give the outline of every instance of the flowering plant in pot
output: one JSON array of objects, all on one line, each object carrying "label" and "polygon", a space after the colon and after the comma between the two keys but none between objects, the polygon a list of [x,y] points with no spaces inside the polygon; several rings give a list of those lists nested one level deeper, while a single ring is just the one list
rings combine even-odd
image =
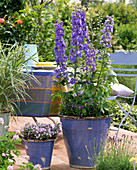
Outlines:
[{"label": "flowering plant in pot", "polygon": [[25,146],[27,154],[29,157],[29,162],[33,163],[34,165],[36,164],[40,164],[42,168],[49,168],[50,166],[52,154],[54,143],[55,140],[58,136],[61,131],[60,128],[60,123],[55,123],[54,127],[50,124],[38,123],[26,123],[21,132],[21,135],[24,141]]},{"label": "flowering plant in pot", "polygon": [[112,92],[110,85],[110,82],[113,81],[113,78],[109,77],[110,71],[110,66],[109,55],[108,51],[111,46],[110,40],[112,39],[111,34],[113,31],[113,26],[114,22],[113,18],[108,16],[100,32],[96,35],[97,39],[95,40],[100,44],[100,49],[96,49],[90,41],[89,38],[86,25],[85,12],[79,9],[73,11],[72,16],[72,31],[71,44],[70,55],[68,56],[65,55],[65,42],[63,39],[64,31],[63,26],[63,22],[58,23],[58,20],[55,24],[55,46],[54,50],[55,52],[57,65],[58,67],[55,71],[57,80],[54,82],[58,85],[68,85],[72,89],[68,92],[60,92],[61,100],[61,110],[60,115],[61,119],[65,143],[67,147],[70,164],[70,166],[75,167],[90,167],[94,165],[93,159],[91,166],[88,160],[88,156],[85,150],[85,145],[90,146],[95,146],[95,151],[92,147],[92,152],[97,154],[99,153],[100,143],[101,137],[104,143],[107,135],[107,130],[110,125],[111,115],[113,111],[112,103],[108,100],[109,96]]}]

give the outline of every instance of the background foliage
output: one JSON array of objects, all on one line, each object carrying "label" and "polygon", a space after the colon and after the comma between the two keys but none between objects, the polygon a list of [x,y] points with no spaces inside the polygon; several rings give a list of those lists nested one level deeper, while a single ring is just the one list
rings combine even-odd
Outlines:
[{"label": "background foliage", "polygon": [[[55,39],[54,30],[54,24],[56,20],[62,20],[64,24],[66,45],[69,52],[71,34],[70,32],[71,28],[71,14],[74,7],[78,6],[85,9],[88,25],[88,29],[90,33],[90,38],[93,43],[96,43],[96,38],[94,35],[94,31],[96,34],[99,30],[101,25],[104,21],[106,15],[114,15],[115,23],[112,45],[111,51],[114,52],[119,49],[128,50],[128,51],[132,50],[136,51],[137,49],[137,16],[137,11],[133,2],[127,5],[123,2],[115,3],[110,2],[102,3],[102,1],[98,1],[95,3],[91,3],[91,1],[86,1],[88,2],[82,1],[83,8],[80,4],[77,5],[73,3],[69,3],[69,0],[55,0],[55,3],[51,0],[40,0],[42,1],[34,0],[26,1],[22,0],[18,1],[18,5],[12,1],[3,0],[0,4],[1,12],[6,8],[8,9],[1,13],[1,18],[5,15],[11,13],[5,18],[7,19],[4,23],[0,24],[0,39],[3,43],[7,43],[7,41],[12,44],[16,42],[24,44],[34,43],[38,45],[38,48],[40,61],[55,61],[54,48],[54,37]],[[20,19],[24,22],[18,26],[17,21],[18,19]],[[12,7],[9,7],[10,4],[12,4]],[[3,5],[5,6],[1,9]]]},{"label": "background foliage", "polygon": [[27,1],[23,0],[17,0],[19,1],[13,0],[1,0],[0,3],[0,18],[2,18],[6,15],[11,16],[15,13],[14,12],[18,11],[24,8],[25,6],[25,2]]}]

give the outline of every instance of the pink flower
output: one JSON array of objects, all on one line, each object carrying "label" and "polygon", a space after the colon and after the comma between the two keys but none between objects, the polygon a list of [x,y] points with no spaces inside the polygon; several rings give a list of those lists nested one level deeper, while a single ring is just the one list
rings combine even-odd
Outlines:
[{"label": "pink flower", "polygon": [[2,153],[2,156],[6,156],[6,154],[4,153]]},{"label": "pink flower", "polygon": [[31,158],[27,155],[23,156],[25,159],[29,160]]},{"label": "pink flower", "polygon": [[5,22],[4,18],[0,18],[0,23],[4,23]]},{"label": "pink flower", "polygon": [[13,170],[13,166],[9,165],[7,168],[7,170]]},{"label": "pink flower", "polygon": [[16,130],[16,133],[20,133],[20,130]]},{"label": "pink flower", "polygon": [[4,119],[2,118],[0,118],[0,124],[4,124]]},{"label": "pink flower", "polygon": [[13,163],[13,160],[11,159],[8,160],[10,161],[8,162]]},{"label": "pink flower", "polygon": [[15,134],[14,136],[13,134],[13,139],[16,140],[20,137],[19,136]]},{"label": "pink flower", "polygon": [[36,164],[34,167],[34,169],[41,170],[42,170],[41,167],[41,165],[40,164]]},{"label": "pink flower", "polygon": [[10,127],[8,126],[3,127],[6,129],[7,129]]}]

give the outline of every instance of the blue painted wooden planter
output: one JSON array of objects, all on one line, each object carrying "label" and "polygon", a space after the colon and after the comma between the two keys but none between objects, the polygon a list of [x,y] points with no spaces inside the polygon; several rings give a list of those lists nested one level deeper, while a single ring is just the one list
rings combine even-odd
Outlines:
[{"label": "blue painted wooden planter", "polygon": [[[111,119],[110,117],[106,118],[92,119],[83,119],[73,118],[73,119],[66,116],[61,116],[60,114],[60,117],[62,124],[64,140],[66,146],[69,159],[70,166],[74,168],[90,168],[94,166],[95,164],[94,159],[94,155],[98,155],[98,154],[100,150],[100,146],[105,144],[107,137],[107,132],[110,126]],[[88,158],[88,156],[89,156],[85,146],[87,146],[88,150],[90,154],[91,160],[91,164]]]},{"label": "blue painted wooden planter", "polygon": [[[16,104],[19,108],[21,110],[16,109],[16,107],[15,105],[16,113],[15,115],[19,116],[32,117],[40,117],[57,116],[60,111],[60,105],[59,107],[60,99],[59,97],[55,97],[52,101],[51,96],[52,94],[57,93],[60,91],[60,87],[59,86],[57,87],[53,82],[53,81],[56,77],[56,76],[53,70],[34,70],[33,69],[33,74],[31,69],[29,72],[35,76],[40,83],[41,84],[37,84],[35,81],[31,80],[32,87],[28,84],[29,88],[26,87],[26,93],[31,97],[26,96],[26,101],[23,100],[21,101],[16,102]],[[70,89],[66,86],[62,86],[62,91],[67,91]],[[25,74],[25,71],[24,72]]]},{"label": "blue painted wooden planter", "polygon": [[25,140],[24,143],[27,155],[30,157],[29,162],[31,162],[33,165],[40,164],[42,169],[43,168],[49,169],[50,167],[52,155],[54,143],[54,140],[40,141],[35,141],[37,142],[33,141]]},{"label": "blue painted wooden planter", "polygon": [[[16,110],[18,116],[35,117],[40,117],[53,116],[57,116],[59,112],[59,99],[51,100],[51,95],[59,91],[60,89],[56,87],[53,83],[53,79],[55,78],[55,75],[53,70],[33,70],[33,73],[34,75],[40,83],[41,84],[38,84],[32,80],[31,81],[32,87],[26,88],[26,93],[31,97],[26,96],[26,102],[24,101],[23,100],[16,103],[20,109],[20,111],[18,110]],[[31,71],[30,69],[30,74],[32,74]],[[29,84],[28,85],[29,87]]]}]

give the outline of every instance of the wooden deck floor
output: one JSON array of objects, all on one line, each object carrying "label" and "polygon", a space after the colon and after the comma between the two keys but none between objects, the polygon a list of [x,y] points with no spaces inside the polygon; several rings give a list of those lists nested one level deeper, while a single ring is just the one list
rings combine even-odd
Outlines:
[{"label": "wooden deck floor", "polygon": [[[77,170],[74,168],[69,167],[69,163],[66,150],[64,143],[63,136],[64,135],[60,134],[58,139],[55,143],[53,151],[53,154],[51,162],[51,166],[50,170]],[[12,116],[10,119],[10,127],[12,127],[8,130],[12,131],[21,130],[21,127],[23,127],[25,123],[29,122],[33,122],[34,120],[32,118],[26,117],[15,117],[15,121]],[[20,150],[22,156],[16,157],[16,165],[14,167],[15,170],[20,168],[19,167],[19,166],[22,162],[26,161],[24,157],[26,154],[25,148],[23,143],[19,146],[16,147]],[[125,134],[129,136],[130,137],[131,135],[136,143],[137,143],[137,133],[135,133],[127,131],[121,129],[119,134],[119,138],[122,134]],[[46,118],[37,118],[38,122],[51,123],[52,123],[51,121]],[[110,131],[109,134],[110,136],[114,136],[116,132],[114,131]],[[59,122],[59,118],[55,117],[52,119]]]}]

